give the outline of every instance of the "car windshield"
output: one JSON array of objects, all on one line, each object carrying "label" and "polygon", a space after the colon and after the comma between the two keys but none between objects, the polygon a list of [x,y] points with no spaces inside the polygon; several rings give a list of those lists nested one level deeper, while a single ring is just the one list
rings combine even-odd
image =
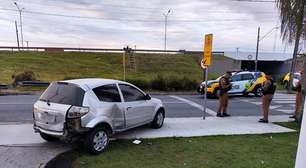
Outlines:
[{"label": "car windshield", "polygon": [[39,100],[49,102],[61,104],[65,104],[77,106],[82,106],[83,100],[84,95],[85,91],[79,87],[73,84],[62,82],[55,82],[51,84],[41,96]]}]

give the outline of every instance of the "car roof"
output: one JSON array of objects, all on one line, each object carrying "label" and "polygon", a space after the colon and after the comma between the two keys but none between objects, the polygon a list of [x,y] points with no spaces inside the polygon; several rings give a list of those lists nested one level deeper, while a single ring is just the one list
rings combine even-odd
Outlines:
[{"label": "car roof", "polygon": [[263,73],[258,71],[257,72],[251,71],[242,71],[240,72],[235,73],[238,74],[249,74],[252,73],[250,74]]},{"label": "car roof", "polygon": [[71,83],[77,85],[83,89],[86,90],[94,89],[95,88],[103,85],[112,84],[120,83],[125,84],[129,84],[129,83],[117,80],[111,79],[95,78],[83,78],[85,79],[81,79],[65,80],[60,82],[64,82]]}]

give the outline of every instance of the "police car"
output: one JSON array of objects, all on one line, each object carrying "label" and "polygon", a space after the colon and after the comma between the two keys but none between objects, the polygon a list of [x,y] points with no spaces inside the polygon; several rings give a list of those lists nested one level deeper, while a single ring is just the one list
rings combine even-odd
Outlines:
[{"label": "police car", "polygon": [[[241,94],[246,96],[251,93],[258,97],[262,97],[262,91],[261,87],[262,83],[266,80],[265,78],[265,74],[262,72],[240,71],[242,72],[232,72],[232,76],[230,80],[230,81],[232,85],[232,89],[227,93],[232,94]],[[215,80],[212,80],[208,81],[207,88],[207,93],[209,97],[217,97],[219,93],[220,90],[219,81],[222,76],[221,76]],[[197,91],[201,94],[205,93],[204,92],[205,86],[205,82],[201,83]]]},{"label": "police car", "polygon": [[[293,88],[291,89],[295,90],[298,83],[301,79],[301,73],[299,72],[297,72],[293,74],[292,86]],[[289,86],[290,77],[290,73],[288,73],[284,76],[283,81],[283,85],[284,85],[287,90]]]}]

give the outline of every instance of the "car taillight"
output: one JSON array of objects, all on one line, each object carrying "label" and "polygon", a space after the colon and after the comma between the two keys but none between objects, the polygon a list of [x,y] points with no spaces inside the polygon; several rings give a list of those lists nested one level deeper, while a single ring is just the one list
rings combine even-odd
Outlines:
[{"label": "car taillight", "polygon": [[72,106],[69,110],[67,116],[67,118],[79,118],[85,115],[89,112],[89,107],[84,107]]}]

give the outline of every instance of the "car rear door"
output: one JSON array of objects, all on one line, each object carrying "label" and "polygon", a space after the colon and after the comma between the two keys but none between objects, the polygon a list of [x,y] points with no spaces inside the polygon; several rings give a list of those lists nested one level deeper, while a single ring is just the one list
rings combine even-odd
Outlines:
[{"label": "car rear door", "polygon": [[123,105],[125,110],[126,124],[127,128],[137,126],[141,124],[143,124],[151,120],[154,110],[154,105],[147,101],[145,97],[146,97],[145,94],[133,86],[126,84],[119,84],[119,87],[121,91],[124,101]]},{"label": "car rear door", "polygon": [[240,92],[243,92],[250,87],[251,83],[255,78],[255,76],[251,73],[244,73],[246,74],[242,74],[241,79],[242,79],[241,82],[241,88]]},{"label": "car rear door", "polygon": [[74,84],[62,82],[54,82],[49,86],[39,99],[34,105],[34,115],[33,113],[34,120],[34,124],[39,127],[46,130],[50,131],[59,132],[63,132],[66,119],[67,112],[71,106],[82,106],[85,91],[76,85]]}]

